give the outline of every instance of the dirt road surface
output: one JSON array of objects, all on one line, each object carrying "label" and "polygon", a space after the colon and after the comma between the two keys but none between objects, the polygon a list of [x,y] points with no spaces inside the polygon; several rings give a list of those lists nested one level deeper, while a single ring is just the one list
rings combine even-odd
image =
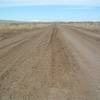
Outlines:
[{"label": "dirt road surface", "polygon": [[14,35],[13,33],[9,35],[5,38],[0,38],[0,100],[100,100],[100,31],[94,31],[88,30],[84,28],[79,28],[72,26],[60,24],[54,24],[38,29],[34,29],[27,32],[18,32],[18,34]]}]

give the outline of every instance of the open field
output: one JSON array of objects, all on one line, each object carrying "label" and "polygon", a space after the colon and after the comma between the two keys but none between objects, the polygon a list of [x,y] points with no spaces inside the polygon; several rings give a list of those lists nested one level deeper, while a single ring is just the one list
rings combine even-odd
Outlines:
[{"label": "open field", "polygon": [[0,24],[0,100],[100,100],[100,23],[74,23],[70,22],[72,23],[16,23]]},{"label": "open field", "polygon": [[[83,22],[85,23],[79,22],[69,22],[68,24],[72,26],[74,26],[88,29],[93,30],[98,30],[100,27],[100,22]],[[66,23],[65,22],[65,24],[66,24]]]}]

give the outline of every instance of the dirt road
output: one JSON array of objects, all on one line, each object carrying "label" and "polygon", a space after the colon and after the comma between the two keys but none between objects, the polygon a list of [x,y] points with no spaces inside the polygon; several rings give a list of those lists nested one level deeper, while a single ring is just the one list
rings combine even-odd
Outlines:
[{"label": "dirt road", "polygon": [[60,24],[54,24],[38,29],[34,29],[27,32],[18,32],[18,35],[10,34],[8,37],[0,39],[0,100],[100,100],[100,31],[97,31],[93,32],[89,30],[72,26]]}]

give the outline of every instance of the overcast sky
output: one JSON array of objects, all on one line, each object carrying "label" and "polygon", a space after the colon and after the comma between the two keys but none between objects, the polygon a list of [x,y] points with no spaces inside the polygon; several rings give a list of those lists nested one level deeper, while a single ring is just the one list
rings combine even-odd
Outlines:
[{"label": "overcast sky", "polygon": [[7,5],[5,6],[10,5],[56,5],[54,4],[59,5],[59,4],[62,5],[86,5],[91,6],[96,5],[100,5],[100,0],[0,0],[0,5]]}]

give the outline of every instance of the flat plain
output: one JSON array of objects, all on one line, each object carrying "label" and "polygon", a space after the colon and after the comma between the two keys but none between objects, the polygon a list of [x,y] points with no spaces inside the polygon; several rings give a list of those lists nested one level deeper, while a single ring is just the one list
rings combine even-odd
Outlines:
[{"label": "flat plain", "polygon": [[8,23],[0,24],[0,100],[100,100],[100,23],[92,22],[72,22],[68,23],[62,22],[46,23],[40,22],[42,23]]}]

